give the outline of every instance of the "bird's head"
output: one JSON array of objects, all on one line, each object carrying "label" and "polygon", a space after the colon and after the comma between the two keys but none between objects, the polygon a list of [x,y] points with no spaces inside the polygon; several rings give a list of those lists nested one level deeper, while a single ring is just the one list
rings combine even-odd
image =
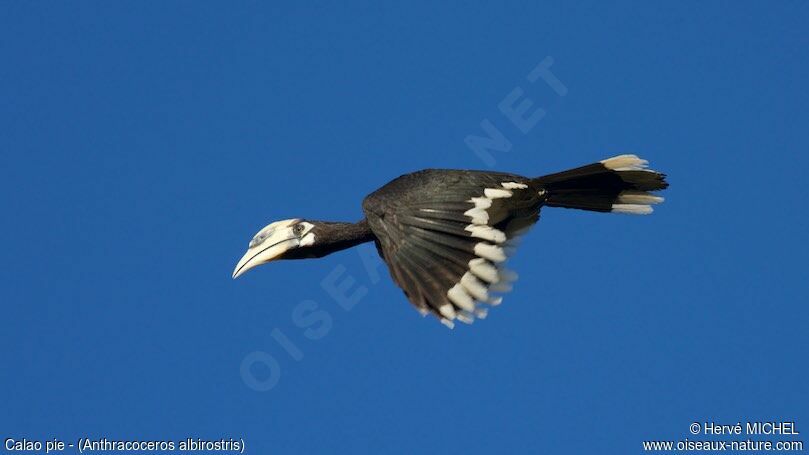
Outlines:
[{"label": "bird's head", "polygon": [[300,219],[289,219],[272,223],[261,229],[250,241],[247,251],[239,261],[232,275],[234,279],[255,267],[275,260],[288,259],[295,259],[313,257],[305,251],[312,249],[316,242],[315,223]]}]

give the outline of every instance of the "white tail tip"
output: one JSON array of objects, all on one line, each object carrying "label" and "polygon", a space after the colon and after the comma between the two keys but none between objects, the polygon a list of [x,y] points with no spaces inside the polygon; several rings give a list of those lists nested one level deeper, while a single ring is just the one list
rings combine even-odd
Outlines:
[{"label": "white tail tip", "polygon": [[648,161],[640,158],[633,154],[626,154],[609,158],[601,161],[601,162],[607,169],[614,170],[644,170],[648,164]]},{"label": "white tail tip", "polygon": [[647,192],[639,191],[624,191],[620,193],[616,202],[620,204],[630,204],[649,205],[661,203],[664,201],[664,197],[657,196]]},{"label": "white tail tip", "polygon": [[637,215],[647,215],[652,213],[653,209],[650,205],[630,204],[613,204],[611,211],[613,213],[619,213]]}]

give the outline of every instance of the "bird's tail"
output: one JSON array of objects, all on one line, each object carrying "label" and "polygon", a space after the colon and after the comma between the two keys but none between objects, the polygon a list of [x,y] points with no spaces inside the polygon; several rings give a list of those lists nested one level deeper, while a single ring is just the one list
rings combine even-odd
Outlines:
[{"label": "bird's tail", "polygon": [[545,206],[571,208],[593,211],[638,214],[648,214],[652,212],[652,205],[662,202],[663,198],[650,193],[669,187],[664,174],[646,168],[648,162],[634,155],[620,155],[595,163],[534,179],[532,183],[548,192]]}]

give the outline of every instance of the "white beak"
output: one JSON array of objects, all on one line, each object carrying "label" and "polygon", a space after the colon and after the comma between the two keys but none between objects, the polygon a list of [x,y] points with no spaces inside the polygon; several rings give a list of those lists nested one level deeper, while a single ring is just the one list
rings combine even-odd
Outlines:
[{"label": "white beak", "polygon": [[277,258],[290,249],[298,247],[300,242],[299,238],[296,236],[291,225],[287,225],[275,226],[271,225],[264,229],[270,228],[267,236],[259,242],[251,242],[251,246],[237,264],[232,275],[233,279],[238,277],[254,267],[267,263]]}]

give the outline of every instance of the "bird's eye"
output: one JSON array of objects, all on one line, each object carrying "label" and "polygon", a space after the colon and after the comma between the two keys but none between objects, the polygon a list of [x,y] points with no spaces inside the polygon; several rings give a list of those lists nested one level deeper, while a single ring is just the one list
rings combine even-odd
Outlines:
[{"label": "bird's eye", "polygon": [[302,224],[298,224],[294,226],[293,230],[295,234],[300,235],[305,230],[305,226]]}]

